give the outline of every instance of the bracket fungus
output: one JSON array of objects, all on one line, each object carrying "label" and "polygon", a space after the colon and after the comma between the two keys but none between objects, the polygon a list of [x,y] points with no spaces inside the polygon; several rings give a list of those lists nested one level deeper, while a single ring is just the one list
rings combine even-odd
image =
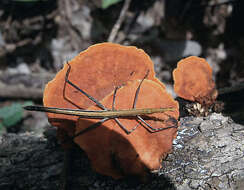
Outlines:
[{"label": "bracket fungus", "polygon": [[[67,64],[65,64],[63,69],[57,73],[55,78],[47,84],[44,93],[44,106],[51,107],[74,109],[101,110],[97,105],[78,90],[74,85],[81,89],[103,104],[106,108],[110,109],[113,101],[113,95],[115,87],[120,87],[117,91],[115,102],[115,109],[132,109],[134,98],[138,87],[141,83],[140,93],[138,95],[136,108],[172,108],[172,110],[161,113],[156,113],[149,115],[143,115],[143,119],[154,128],[167,128],[158,132],[148,131],[144,122],[138,121],[138,117],[119,118],[121,122],[129,130],[136,126],[136,128],[132,133],[128,134],[115,122],[115,119],[110,119],[96,128],[74,138],[74,140],[87,154],[93,167],[97,172],[117,178],[129,175],[135,175],[144,178],[149,171],[159,169],[161,164],[161,160],[171,151],[173,139],[176,137],[179,113],[179,107],[177,102],[166,92],[165,87],[155,76],[155,74],[152,61],[144,51],[131,46],[123,46],[111,43],[101,43],[90,47],[86,50],[82,52]],[[58,134],[62,140],[64,134],[71,137],[98,121],[97,119],[78,118],[78,116],[48,113],[48,119],[52,125],[58,127]],[[142,84],[140,81],[148,71],[147,77]],[[70,82],[67,85],[67,76]]]},{"label": "bracket fungus", "polygon": [[[137,101],[136,108],[148,108],[153,107],[157,108],[164,107],[170,107],[175,109],[164,113],[156,113],[149,116],[146,121],[154,128],[167,128],[162,131],[153,133],[148,131],[144,124],[140,123],[134,118],[120,118],[121,123],[130,130],[136,126],[138,126],[131,134],[127,135],[113,119],[107,121],[101,126],[88,132],[87,134],[76,137],[75,141],[87,154],[91,162],[93,167],[97,172],[117,178],[127,175],[134,175],[143,178],[149,173],[146,172],[159,169],[161,165],[161,160],[171,151],[173,139],[176,137],[177,132],[177,121],[179,115],[178,108],[178,103],[167,93],[165,89],[155,82],[150,80],[145,80],[142,85]],[[115,108],[121,110],[132,108],[135,93],[140,82],[138,79],[133,81],[129,82],[118,90],[116,98]],[[80,118],[77,123],[76,128],[76,133],[78,133],[91,125],[95,122],[98,122],[91,119]],[[113,100],[113,92],[104,98],[101,102],[105,107],[111,108]],[[91,106],[88,110],[98,110],[98,106]],[[176,128],[169,128],[167,127],[172,127],[175,126]]]},{"label": "bracket fungus", "polygon": [[[69,75],[69,79],[77,86],[93,96],[96,100],[101,100],[117,86],[121,86],[128,81],[138,79],[142,79],[149,70],[149,74],[147,78],[156,82],[164,88],[164,86],[155,76],[153,64],[149,56],[142,50],[132,46],[123,46],[118,44],[108,43],[101,43],[89,47],[88,49],[82,52],[73,59],[69,63],[72,68]],[[46,85],[44,92],[43,100],[44,106],[77,109],[86,109],[92,105],[94,105],[94,103],[65,82],[65,77],[69,66],[65,64],[63,69],[57,73],[56,77]],[[61,139],[63,135],[68,134],[68,136],[73,136],[76,122],[78,117],[77,116],[63,115],[59,115],[51,113],[48,113],[49,122],[54,126],[58,126],[58,134]]]},{"label": "bracket fungus", "polygon": [[215,87],[215,84],[212,78],[212,69],[208,63],[205,59],[194,56],[191,56],[186,58],[179,61],[176,69],[174,69],[173,73],[174,85],[174,89],[177,95],[182,98],[187,100],[194,101],[206,106],[210,105],[214,103],[217,97],[217,91]]}]

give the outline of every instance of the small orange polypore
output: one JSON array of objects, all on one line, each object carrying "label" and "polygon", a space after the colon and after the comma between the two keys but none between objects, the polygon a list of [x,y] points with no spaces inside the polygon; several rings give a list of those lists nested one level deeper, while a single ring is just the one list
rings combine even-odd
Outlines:
[{"label": "small orange polypore", "polygon": [[182,98],[188,100],[192,101],[196,101],[202,104],[208,105],[213,103],[217,97],[217,91],[215,88],[215,84],[212,78],[212,70],[210,66],[205,59],[194,56],[190,56],[190,57],[183,59],[182,60],[178,62],[177,67],[173,72],[174,85],[174,89],[177,95]]},{"label": "small orange polypore", "polygon": [[[69,76],[69,80],[74,84],[98,100],[102,100],[105,96],[113,91],[114,87],[124,85],[127,81],[131,81],[137,79],[142,79],[149,70],[149,74],[147,78],[156,82],[164,89],[164,85],[156,78],[152,62],[149,56],[142,50],[132,46],[126,46],[110,43],[100,43],[102,44],[97,44],[90,47],[86,50],[82,52],[69,62],[71,69]],[[77,90],[75,89],[65,82],[65,76],[69,65],[65,64],[63,69],[57,73],[56,77],[46,85],[43,98],[44,106],[52,107],[76,109],[86,109],[92,105],[94,105],[94,103]],[[74,116],[53,114],[54,113],[48,113],[49,120],[52,125],[64,130],[71,136],[73,135],[75,124],[78,117]]]},{"label": "small orange polypore", "polygon": [[[172,128],[154,133],[149,132],[143,124],[137,121],[137,117],[132,117],[130,118],[119,118],[120,122],[129,130],[138,125],[138,127],[131,133],[129,135],[112,119],[105,122],[100,126],[87,132],[75,138],[75,142],[87,153],[93,167],[97,172],[117,178],[118,178],[128,175],[134,175],[143,178],[147,175],[149,171],[155,170],[160,168],[162,159],[172,150],[172,142],[177,133],[177,128]],[[150,115],[142,116],[148,124],[149,124],[154,128],[158,128],[174,126],[177,127],[178,123],[177,120],[179,116],[179,107],[177,102],[166,92],[165,88],[157,82],[145,79],[142,84],[137,101],[136,108],[174,108],[174,110],[161,113],[157,113]],[[136,90],[141,80],[135,80],[129,82],[118,90],[115,101],[115,109],[119,110],[132,108]],[[80,118],[76,125],[76,134],[100,120]],[[106,107],[110,109],[113,101],[113,91],[100,102]],[[99,110],[98,106],[90,106],[88,110]]]}]

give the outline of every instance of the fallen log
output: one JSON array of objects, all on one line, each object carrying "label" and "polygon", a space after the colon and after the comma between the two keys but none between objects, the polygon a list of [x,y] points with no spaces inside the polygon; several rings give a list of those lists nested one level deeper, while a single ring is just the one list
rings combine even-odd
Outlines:
[{"label": "fallen log", "polygon": [[[207,117],[187,117],[181,118],[178,135],[174,143],[174,149],[172,153],[168,155],[167,159],[163,161],[162,167],[150,181],[148,184],[138,184],[130,178],[121,180],[114,180],[110,177],[100,175],[94,172],[91,168],[85,153],[76,146],[70,151],[67,162],[69,167],[67,168],[66,189],[76,190],[81,189],[168,189],[176,190],[207,189],[216,189],[227,190],[234,189],[239,190],[244,189],[244,126],[234,123],[230,118],[214,113]],[[6,134],[0,137],[0,189],[29,189],[33,190],[40,189],[44,190],[49,189],[60,189],[60,180],[62,183],[63,165],[64,157],[65,153],[57,142],[52,130],[47,131],[46,136],[39,137],[32,134]]]}]

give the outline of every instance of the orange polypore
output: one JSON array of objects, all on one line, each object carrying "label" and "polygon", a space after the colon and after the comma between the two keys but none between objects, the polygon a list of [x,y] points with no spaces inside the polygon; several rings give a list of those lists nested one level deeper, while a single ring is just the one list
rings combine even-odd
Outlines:
[{"label": "orange polypore", "polygon": [[[138,123],[135,118],[123,119],[120,118],[121,123],[129,130],[138,125],[138,126],[130,135],[126,134],[116,122],[112,119],[106,122],[99,127],[75,138],[75,142],[87,153],[93,167],[97,172],[117,178],[127,175],[135,175],[144,178],[148,173],[148,171],[159,169],[161,165],[161,160],[171,151],[173,138],[176,138],[177,128],[172,128],[151,134],[143,125]],[[151,118],[145,121],[154,128],[177,126],[177,120],[179,115],[178,104],[166,91],[160,84],[150,80],[144,80],[138,98],[136,108],[156,108],[169,107],[174,108],[174,111],[168,111],[164,113],[158,113],[147,116]],[[135,81],[129,82],[118,90],[116,98],[115,108],[119,110],[132,108],[135,94],[140,81],[138,80],[133,80]],[[98,121],[99,120],[79,118],[76,127],[76,133],[78,133]],[[111,109],[113,94],[112,92],[104,98],[101,102],[104,106]],[[99,110],[98,106],[91,106],[88,110]]]},{"label": "orange polypore", "polygon": [[177,67],[173,72],[174,85],[174,89],[177,95],[182,98],[187,100],[200,102],[198,103],[208,105],[212,104],[215,100],[217,96],[217,91],[215,88],[215,84],[212,78],[212,70],[210,66],[205,59],[194,56],[190,56],[190,57],[183,59],[182,60],[178,62]]},{"label": "orange polypore", "polygon": [[[69,63],[71,69],[68,78],[71,82],[101,102],[106,108],[111,109],[113,94],[115,87],[122,86],[118,89],[115,104],[115,109],[132,109],[132,107],[137,87],[146,74],[149,73],[147,77],[143,82],[138,96],[136,108],[174,108],[174,110],[163,113],[157,113],[141,117],[154,128],[171,127],[177,127],[177,120],[179,115],[178,104],[166,91],[164,86],[155,76],[153,64],[148,55],[142,50],[132,47],[128,47],[110,43],[102,43],[93,46],[82,52],[72,60]],[[134,132],[128,134],[112,119],[105,122],[100,126],[81,135],[76,137],[74,141],[86,152],[91,162],[94,169],[100,173],[117,178],[127,175],[137,175],[141,177],[145,177],[148,171],[160,168],[162,159],[171,151],[172,145],[172,141],[176,136],[177,128],[171,128],[154,133],[149,132],[134,116],[130,118],[119,118],[122,124],[129,130],[138,125]],[[69,84],[65,82],[65,77],[69,66],[65,64],[63,69],[59,72],[53,80],[47,84],[44,93],[44,106],[62,108],[79,109],[102,110],[84,95]],[[59,135],[66,135],[73,136],[98,121],[97,119],[91,119],[79,118],[75,116],[48,113],[48,118],[52,125],[57,126]]]},{"label": "orange polypore", "polygon": [[[72,60],[69,63],[71,67],[71,71],[69,76],[69,80],[83,90],[98,100],[101,100],[117,86],[124,84],[128,81],[131,81],[137,79],[142,79],[149,70],[149,74],[147,78],[156,82],[164,89],[164,85],[156,78],[152,62],[150,58],[143,50],[130,46],[126,46],[110,43],[101,43],[90,47],[86,50],[82,52]],[[56,77],[46,85],[43,98],[44,106],[64,108],[81,109],[86,109],[92,105],[94,105],[94,103],[82,94],[66,83],[66,87],[64,91],[65,83],[65,77],[68,67],[66,63],[63,69],[57,73]],[[49,122],[54,126],[67,132],[69,136],[73,135],[75,124],[77,116],[60,115],[48,113]]]}]

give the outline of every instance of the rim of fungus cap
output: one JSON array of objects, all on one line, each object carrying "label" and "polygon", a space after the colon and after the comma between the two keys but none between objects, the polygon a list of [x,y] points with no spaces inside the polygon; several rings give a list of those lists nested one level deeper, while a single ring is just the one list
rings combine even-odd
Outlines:
[{"label": "rim of fungus cap", "polygon": [[212,77],[212,69],[206,60],[202,58],[200,58],[196,56],[191,56],[181,60],[177,63],[177,67],[173,72],[174,86],[174,90],[178,96],[184,99],[198,102],[203,105],[209,105],[213,103],[216,99],[217,97],[217,90],[216,90],[214,81]]}]

